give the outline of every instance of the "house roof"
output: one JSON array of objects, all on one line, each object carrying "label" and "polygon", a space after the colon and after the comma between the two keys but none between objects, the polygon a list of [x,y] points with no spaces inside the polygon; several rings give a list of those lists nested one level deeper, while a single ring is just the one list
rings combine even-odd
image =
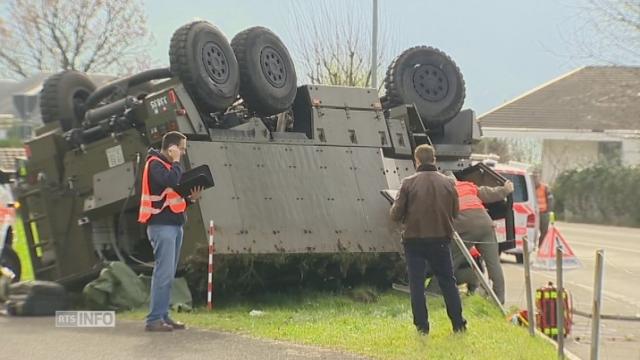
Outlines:
[{"label": "house roof", "polygon": [[599,131],[610,130],[640,130],[640,67],[604,66],[590,66],[577,69],[528,92],[480,116],[479,121],[484,128],[511,128],[583,130]]}]

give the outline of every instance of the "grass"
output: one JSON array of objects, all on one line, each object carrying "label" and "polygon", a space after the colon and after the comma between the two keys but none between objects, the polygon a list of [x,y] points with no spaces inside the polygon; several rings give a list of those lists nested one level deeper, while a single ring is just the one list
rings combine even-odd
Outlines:
[{"label": "grass", "polygon": [[[381,359],[547,359],[556,357],[555,349],[542,339],[529,337],[527,329],[510,324],[497,308],[479,296],[463,297],[464,313],[469,323],[469,329],[465,335],[453,334],[441,298],[429,298],[431,332],[428,337],[420,337],[413,328],[408,295],[395,292],[388,292],[381,295],[376,303],[366,303],[357,302],[346,296],[320,293],[291,295],[265,295],[251,300],[223,301],[210,313],[199,307],[195,312],[174,314],[175,318],[197,328],[222,330],[263,338],[275,339],[336,349]],[[123,313],[120,318],[142,320],[146,311]],[[249,316],[252,310],[264,311],[263,316]]]},{"label": "grass", "polygon": [[17,253],[20,259],[21,263],[21,269],[22,273],[21,280],[33,280],[34,278],[33,269],[24,231],[23,223],[20,217],[16,217],[16,220],[14,226],[14,241],[13,248]]}]

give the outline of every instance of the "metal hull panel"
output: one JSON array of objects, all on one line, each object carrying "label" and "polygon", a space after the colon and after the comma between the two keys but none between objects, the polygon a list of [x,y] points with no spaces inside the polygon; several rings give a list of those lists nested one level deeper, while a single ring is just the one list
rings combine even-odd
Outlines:
[{"label": "metal hull panel", "polygon": [[265,253],[342,252],[385,252],[398,250],[398,228],[388,218],[389,203],[380,195],[380,191],[398,183],[399,179],[385,172],[385,161],[379,148],[300,145],[189,141],[189,160],[193,166],[207,164],[212,170],[216,186],[204,192],[200,207],[205,235],[209,220],[213,220],[217,227],[216,248],[219,253]]}]

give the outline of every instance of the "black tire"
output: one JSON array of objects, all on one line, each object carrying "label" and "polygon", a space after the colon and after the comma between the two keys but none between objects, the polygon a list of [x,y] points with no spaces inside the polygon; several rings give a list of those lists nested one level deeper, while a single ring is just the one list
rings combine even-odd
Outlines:
[{"label": "black tire", "polygon": [[415,104],[425,126],[431,128],[442,126],[458,114],[464,102],[465,96],[465,83],[461,72],[453,60],[443,52],[431,47],[419,46],[408,49],[393,60],[386,73],[385,86],[389,106],[395,106],[403,104]]},{"label": "black tire", "polygon": [[95,85],[86,74],[72,70],[67,70],[49,77],[44,83],[40,97],[40,109],[43,122],[47,124],[52,122],[59,121],[62,129],[66,131],[81,125],[83,119],[84,105],[91,93],[96,89]]},{"label": "black tire", "polygon": [[0,265],[8,268],[16,275],[12,282],[18,282],[21,278],[21,263],[19,258],[17,254],[14,250],[10,248],[6,248],[3,252],[0,261]]},{"label": "black tire", "polygon": [[523,264],[524,262],[524,258],[523,254],[514,254],[515,256],[516,262],[519,264]]},{"label": "black tire", "polygon": [[176,30],[171,39],[169,55],[171,72],[180,78],[186,89],[194,99],[201,109],[210,112],[222,111],[229,107],[237,98],[239,90],[239,73],[237,60],[224,34],[213,25],[205,21],[197,21],[185,25]]},{"label": "black tire", "polygon": [[277,114],[288,110],[294,102],[297,90],[297,79],[294,64],[287,49],[278,36],[265,27],[252,27],[237,34],[231,41],[231,46],[236,56],[240,70],[240,95],[243,99],[248,109],[265,116]]}]

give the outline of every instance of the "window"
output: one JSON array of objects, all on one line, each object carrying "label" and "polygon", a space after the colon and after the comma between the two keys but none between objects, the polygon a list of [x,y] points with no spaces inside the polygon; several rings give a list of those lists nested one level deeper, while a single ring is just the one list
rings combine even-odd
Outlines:
[{"label": "window", "polygon": [[509,174],[501,173],[504,177],[513,182],[514,186],[513,199],[514,203],[527,202],[528,200],[528,194],[526,181],[525,176],[521,175]]},{"label": "window", "polygon": [[622,142],[598,142],[598,158],[599,162],[606,164],[613,165],[621,165],[622,149]]}]

